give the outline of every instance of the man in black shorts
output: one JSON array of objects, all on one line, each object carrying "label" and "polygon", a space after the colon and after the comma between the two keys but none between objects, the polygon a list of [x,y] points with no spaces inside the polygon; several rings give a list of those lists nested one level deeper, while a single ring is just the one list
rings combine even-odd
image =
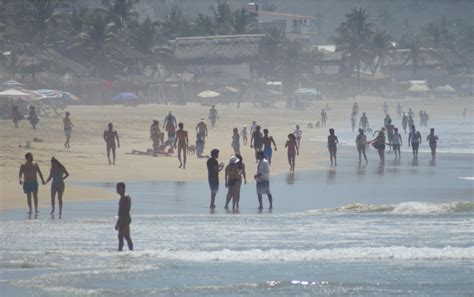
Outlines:
[{"label": "man in black shorts", "polygon": [[216,207],[215,202],[216,195],[218,191],[219,187],[219,172],[224,168],[224,164],[223,163],[219,164],[217,158],[218,160],[219,154],[219,150],[214,148],[211,152],[211,158],[207,161],[208,177],[209,184],[211,192],[211,199],[210,208],[213,209]]}]

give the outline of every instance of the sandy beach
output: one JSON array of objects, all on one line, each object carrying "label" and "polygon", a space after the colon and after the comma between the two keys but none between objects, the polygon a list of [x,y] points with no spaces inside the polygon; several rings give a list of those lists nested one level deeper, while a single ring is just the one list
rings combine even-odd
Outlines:
[{"label": "sandy beach", "polygon": [[[166,114],[171,109],[179,122],[183,122],[189,132],[191,145],[195,142],[195,127],[201,118],[207,118],[209,107],[191,103],[183,106],[167,105],[141,105],[137,107],[115,106],[68,106],[74,127],[70,150],[63,147],[64,137],[61,118],[42,118],[35,132],[26,120],[20,122],[20,128],[15,130],[10,120],[0,120],[0,134],[3,140],[0,145],[0,168],[2,178],[0,182],[0,209],[26,208],[25,197],[18,182],[18,170],[26,152],[31,150],[46,179],[49,172],[50,160],[53,155],[66,166],[72,176],[67,181],[65,201],[82,201],[108,199],[115,197],[113,192],[95,188],[87,188],[77,184],[81,182],[154,181],[204,181],[207,177],[205,159],[199,159],[189,154],[187,170],[179,170],[177,157],[159,157],[128,155],[133,149],[144,151],[151,146],[149,131],[151,120],[156,117],[162,123]],[[215,129],[209,128],[209,136],[206,140],[205,155],[213,148],[221,149],[220,161],[227,162],[232,153],[231,143],[232,127],[250,126],[253,119],[264,128],[268,128],[277,142],[278,150],[274,155],[271,171],[272,175],[288,172],[286,152],[284,146],[288,133],[292,132],[296,124],[300,125],[303,131],[301,154],[297,159],[296,170],[316,170],[321,168],[320,161],[327,158],[327,150],[313,145],[310,139],[324,139],[327,134],[326,129],[308,129],[307,122],[316,123],[320,118],[319,113],[326,103],[332,108],[328,112],[328,126],[336,128],[336,135],[339,128],[350,129],[349,117],[354,100],[359,103],[360,112],[367,112],[372,127],[382,126],[383,117],[382,104],[379,98],[365,97],[352,100],[315,102],[313,106],[304,110],[290,110],[285,108],[283,103],[279,103],[276,108],[266,109],[255,108],[250,104],[243,104],[238,110],[236,106],[217,105],[220,118]],[[472,98],[440,99],[420,99],[414,98],[401,101],[404,108],[412,107],[416,113],[421,109],[429,111],[434,103],[440,112],[430,115],[433,120],[439,117],[460,117],[464,107],[472,107]],[[120,136],[121,148],[117,150],[117,166],[108,166],[102,134],[108,122],[113,123]],[[250,181],[256,169],[252,148],[242,146],[242,153],[246,162],[248,175]],[[49,205],[49,185],[40,187],[39,199],[41,207]],[[395,108],[398,101],[387,100],[392,118],[396,119]],[[27,140],[32,140],[32,148],[28,151],[25,146]],[[353,142],[353,139],[339,139],[346,142]],[[33,142],[34,138],[40,139],[44,142]]]}]

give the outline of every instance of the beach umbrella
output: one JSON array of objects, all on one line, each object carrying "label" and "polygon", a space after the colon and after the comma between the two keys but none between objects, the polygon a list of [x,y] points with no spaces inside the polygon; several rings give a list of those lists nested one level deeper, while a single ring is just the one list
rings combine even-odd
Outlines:
[{"label": "beach umbrella", "polygon": [[79,101],[79,98],[75,95],[69,92],[64,91],[60,91],[62,92],[62,99],[66,101]]},{"label": "beach umbrella", "polygon": [[4,82],[3,81],[2,86],[6,87],[10,87],[12,88],[17,87],[21,87],[25,86],[20,82],[15,80],[8,80]]},{"label": "beach umbrella", "polygon": [[452,87],[450,85],[446,85],[444,86],[440,86],[435,88],[434,91],[438,92],[447,93],[453,93],[457,91]]},{"label": "beach umbrella", "polygon": [[17,98],[18,97],[22,97],[29,98],[30,96],[31,95],[27,93],[19,90],[13,89],[9,89],[0,92],[0,97],[13,97]]},{"label": "beach umbrella", "polygon": [[429,90],[429,89],[426,85],[422,84],[415,84],[411,86],[410,87],[408,90],[410,92],[428,92]]},{"label": "beach umbrella", "polygon": [[203,98],[212,98],[220,96],[221,94],[217,92],[209,90],[205,90],[207,91],[200,92],[197,96]]},{"label": "beach umbrella", "polygon": [[34,92],[40,95],[40,99],[39,97],[38,100],[49,99],[61,99],[62,97],[62,95],[61,91],[46,89],[37,89],[39,90],[34,90]]},{"label": "beach umbrella", "polygon": [[124,93],[120,93],[113,97],[112,100],[117,101],[134,101],[139,99],[139,97],[133,93],[127,92],[122,92]]}]

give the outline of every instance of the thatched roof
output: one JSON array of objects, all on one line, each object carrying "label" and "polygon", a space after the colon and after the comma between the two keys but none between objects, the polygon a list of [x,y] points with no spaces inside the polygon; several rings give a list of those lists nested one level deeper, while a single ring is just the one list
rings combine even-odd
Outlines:
[{"label": "thatched roof", "polygon": [[[448,50],[440,49],[435,49],[423,48],[420,49],[422,61],[419,62],[424,66],[428,66],[433,67],[443,65],[446,63],[446,58],[448,54]],[[382,67],[400,67],[411,66],[411,61],[409,60],[405,63],[410,54],[410,49],[399,49],[395,50],[391,50],[388,55],[384,56]]]},{"label": "thatched roof", "polygon": [[242,62],[253,60],[258,56],[260,44],[262,39],[265,35],[261,34],[254,34],[250,35],[237,35],[217,36],[195,37],[177,38],[173,43],[177,63],[182,64],[238,64]]}]

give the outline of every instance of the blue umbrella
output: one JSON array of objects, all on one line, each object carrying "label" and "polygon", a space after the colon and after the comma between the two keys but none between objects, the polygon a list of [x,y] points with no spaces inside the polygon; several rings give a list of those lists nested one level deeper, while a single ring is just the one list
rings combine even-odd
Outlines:
[{"label": "blue umbrella", "polygon": [[132,93],[128,92],[123,92],[125,93],[120,93],[112,98],[112,100],[117,101],[131,101],[138,100],[139,98],[138,96]]}]

